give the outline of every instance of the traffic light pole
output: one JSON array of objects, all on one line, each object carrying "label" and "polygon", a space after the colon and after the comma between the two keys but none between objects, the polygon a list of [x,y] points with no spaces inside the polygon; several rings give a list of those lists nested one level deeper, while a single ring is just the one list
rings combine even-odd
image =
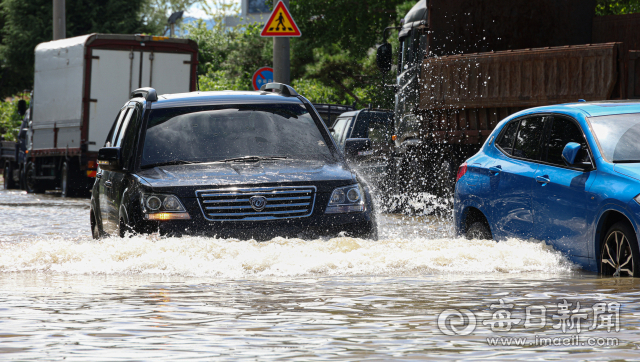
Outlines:
[{"label": "traffic light pole", "polygon": [[[290,41],[289,37],[273,37],[273,59],[274,81],[279,83],[290,84]],[[287,7],[289,6],[289,0],[282,0]],[[274,8],[280,0],[273,0]]]}]

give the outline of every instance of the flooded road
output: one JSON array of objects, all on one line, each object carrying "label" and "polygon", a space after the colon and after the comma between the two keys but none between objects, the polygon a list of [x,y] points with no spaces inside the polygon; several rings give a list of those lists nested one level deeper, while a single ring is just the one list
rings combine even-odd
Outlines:
[{"label": "flooded road", "polygon": [[0,191],[0,360],[175,360],[182,359],[259,360],[508,360],[638,360],[640,356],[640,282],[634,279],[611,279],[578,270],[560,254],[543,244],[516,239],[500,243],[452,238],[450,222],[446,218],[379,215],[380,242],[343,237],[308,241],[278,238],[265,243],[196,237],[162,238],[153,235],[90,240],[88,199],[63,199],[56,195],[28,195],[21,191]]}]

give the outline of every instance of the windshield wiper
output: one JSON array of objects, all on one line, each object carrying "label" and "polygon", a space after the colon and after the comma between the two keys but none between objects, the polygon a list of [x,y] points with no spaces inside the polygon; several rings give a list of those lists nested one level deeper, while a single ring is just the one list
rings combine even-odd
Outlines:
[{"label": "windshield wiper", "polygon": [[613,163],[640,163],[640,160],[614,160]]},{"label": "windshield wiper", "polygon": [[215,162],[257,162],[267,160],[272,160],[287,159],[287,157],[285,156],[242,156],[244,157],[239,157],[226,159]]},{"label": "windshield wiper", "polygon": [[173,160],[171,161],[159,162],[141,166],[142,169],[158,167],[159,166],[176,165],[189,164],[193,164],[198,162],[185,161],[183,160]]}]

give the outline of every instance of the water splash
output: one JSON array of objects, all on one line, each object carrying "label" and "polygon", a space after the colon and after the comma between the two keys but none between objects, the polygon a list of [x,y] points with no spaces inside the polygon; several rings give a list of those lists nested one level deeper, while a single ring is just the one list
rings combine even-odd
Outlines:
[{"label": "water splash", "polygon": [[198,237],[164,238],[153,236],[135,236],[130,238],[108,238],[100,241],[51,238],[0,244],[0,271],[40,271],[79,274],[135,274],[154,273],[170,275],[227,277],[329,275],[406,275],[439,274],[516,273],[528,272],[565,273],[573,269],[573,265],[561,254],[544,244],[513,239],[501,242],[445,238],[427,239],[420,237],[409,239],[389,239],[374,241],[342,237],[327,239],[309,240],[276,238],[268,242],[246,241]]}]

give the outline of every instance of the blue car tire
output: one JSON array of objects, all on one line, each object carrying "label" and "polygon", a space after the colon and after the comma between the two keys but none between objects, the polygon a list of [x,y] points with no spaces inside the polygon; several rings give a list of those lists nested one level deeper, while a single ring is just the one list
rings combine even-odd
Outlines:
[{"label": "blue car tire", "polygon": [[634,230],[626,223],[622,222],[618,222],[609,229],[604,240],[601,250],[600,261],[600,272],[604,275],[618,277],[629,277],[640,276],[639,254],[637,239]]},{"label": "blue car tire", "polygon": [[466,234],[467,239],[490,240],[492,239],[492,235],[490,230],[486,222],[480,221],[476,221],[471,223],[467,229]]}]

